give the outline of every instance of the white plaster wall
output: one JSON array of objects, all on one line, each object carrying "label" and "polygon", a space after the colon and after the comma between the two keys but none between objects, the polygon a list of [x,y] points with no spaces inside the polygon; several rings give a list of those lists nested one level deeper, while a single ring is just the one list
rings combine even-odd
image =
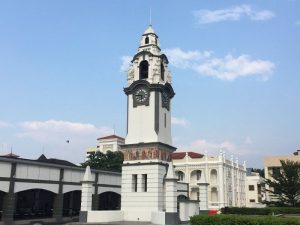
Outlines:
[{"label": "white plaster wall", "polygon": [[[124,214],[125,218],[135,221],[139,220],[144,221],[150,221],[151,217],[151,211],[163,211],[165,195],[164,194],[163,179],[166,173],[166,168],[161,165],[140,165],[138,166],[127,166],[123,167],[122,174],[122,188],[121,193],[122,210],[124,210]],[[139,182],[142,180],[140,178],[143,174],[147,174],[147,192],[143,192],[141,189],[141,184],[142,183],[138,183],[138,191],[134,192],[132,189],[132,174],[137,174]]]},{"label": "white plaster wall", "polygon": [[82,187],[81,185],[63,185],[63,193],[66,193],[72,191],[78,191],[76,190],[81,191]]},{"label": "white plaster wall", "polygon": [[[80,171],[67,169],[64,172],[64,178],[63,180],[67,182],[81,182],[83,178],[84,174],[84,171]],[[93,181],[95,177],[95,175],[93,172],[92,175]]]},{"label": "white plaster wall", "polygon": [[123,211],[124,215],[124,220],[127,221],[151,221],[152,215],[152,211],[150,210],[147,211],[142,209],[136,208],[138,209],[130,210]]},{"label": "white plaster wall", "polygon": [[152,224],[165,225],[165,212],[152,212],[151,216],[151,220]]},{"label": "white plaster wall", "polygon": [[120,175],[110,174],[101,174],[101,172],[98,176],[98,184],[116,185],[121,185],[121,177]]},{"label": "white plaster wall", "polygon": [[129,104],[128,109],[128,133],[126,137],[125,142],[127,144],[134,144],[142,142],[157,142],[158,140],[157,135],[154,128],[154,112],[155,106],[154,108],[155,103],[154,98],[155,100],[155,94],[154,92],[150,92],[149,101],[149,106],[145,106],[143,105],[137,107],[133,107],[133,101],[132,94],[128,96],[128,100]]},{"label": "white plaster wall", "polygon": [[[154,114],[155,108],[155,92],[150,92],[149,106],[141,106],[133,107],[133,102],[132,95],[128,96],[129,105],[128,114],[128,133],[125,140],[125,144],[134,144],[142,142],[160,142],[165,143],[172,146],[171,129],[171,103],[170,106],[170,112],[166,109],[161,107],[161,93],[159,93],[159,130],[158,135],[155,131],[155,112]],[[165,128],[164,117],[166,112],[166,126]]]},{"label": "white plaster wall", "polygon": [[[160,107],[162,106],[161,92],[160,94],[159,92],[159,128],[158,141],[164,143],[169,144],[167,145],[172,145],[171,128],[171,104],[172,100],[170,100],[170,109],[169,111],[165,108]],[[166,115],[166,128],[165,125],[165,113]]]},{"label": "white plaster wall", "polygon": [[199,214],[199,203],[197,202],[192,202],[186,201],[188,202],[180,202],[179,205],[179,212],[180,220],[183,221],[189,221],[191,216]]},{"label": "white plaster wall", "polygon": [[0,177],[10,177],[11,169],[11,163],[3,162],[1,162],[0,167]]},{"label": "white plaster wall", "polygon": [[60,170],[55,168],[41,166],[33,165],[21,164],[17,164],[16,171],[16,178],[27,179],[45,180],[49,180],[58,181],[59,179]]},{"label": "white plaster wall", "polygon": [[110,222],[123,221],[123,212],[121,211],[88,211],[87,222],[90,223],[96,223],[103,222],[101,223]]},{"label": "white plaster wall", "polygon": [[26,190],[35,189],[42,189],[50,191],[54,193],[58,193],[59,185],[57,184],[52,184],[36,183],[32,183],[16,182],[15,184],[14,193]]},{"label": "white plaster wall", "polygon": [[7,192],[9,191],[9,181],[0,181],[0,191]]}]

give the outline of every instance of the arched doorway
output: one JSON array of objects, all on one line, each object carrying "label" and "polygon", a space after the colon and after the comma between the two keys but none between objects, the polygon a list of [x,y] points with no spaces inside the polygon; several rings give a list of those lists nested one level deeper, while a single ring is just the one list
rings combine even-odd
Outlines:
[{"label": "arched doorway", "polygon": [[75,191],[71,191],[64,194],[63,201],[63,216],[75,216],[79,215],[79,213],[81,205],[81,191],[77,190]]},{"label": "arched doorway", "polygon": [[52,217],[53,211],[53,205],[55,194],[47,190],[39,189],[29,189],[31,190],[27,190],[16,193],[16,206],[14,216],[15,219],[41,218]]},{"label": "arched doorway", "polygon": [[109,192],[104,192],[100,194],[99,195],[99,202],[98,209],[101,210],[120,210],[121,202],[121,198],[120,194],[113,192],[107,191]]}]

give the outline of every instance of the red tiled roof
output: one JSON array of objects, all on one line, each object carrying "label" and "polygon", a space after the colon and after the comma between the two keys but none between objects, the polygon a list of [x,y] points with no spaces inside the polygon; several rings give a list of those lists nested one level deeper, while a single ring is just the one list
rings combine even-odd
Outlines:
[{"label": "red tiled roof", "polygon": [[106,136],[97,138],[97,140],[110,139],[116,138],[121,139],[125,140],[124,139],[123,137],[120,137],[116,135],[108,135],[110,136]]},{"label": "red tiled roof", "polygon": [[201,158],[205,155],[199,153],[191,152],[174,152],[176,153],[172,153],[172,159],[183,159],[185,157],[186,153],[187,153],[190,158]]}]

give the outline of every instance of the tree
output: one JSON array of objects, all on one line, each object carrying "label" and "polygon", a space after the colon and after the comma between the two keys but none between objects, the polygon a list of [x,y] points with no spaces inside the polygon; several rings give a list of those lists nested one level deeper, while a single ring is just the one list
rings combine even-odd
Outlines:
[{"label": "tree", "polygon": [[300,162],[296,162],[287,160],[286,161],[282,160],[280,160],[282,166],[277,170],[277,173],[275,169],[271,179],[266,179],[266,184],[273,188],[266,190],[272,193],[273,193],[275,197],[277,197],[279,201],[277,203],[288,206],[295,206],[300,205]]},{"label": "tree", "polygon": [[260,176],[264,178],[265,177],[264,173],[264,169],[254,168],[250,171],[257,173],[259,173]]},{"label": "tree", "polygon": [[99,151],[92,153],[90,153],[87,161],[81,164],[84,168],[89,165],[92,169],[99,169],[113,171],[121,171],[123,160],[123,153],[119,151],[113,152],[109,151],[105,154]]}]

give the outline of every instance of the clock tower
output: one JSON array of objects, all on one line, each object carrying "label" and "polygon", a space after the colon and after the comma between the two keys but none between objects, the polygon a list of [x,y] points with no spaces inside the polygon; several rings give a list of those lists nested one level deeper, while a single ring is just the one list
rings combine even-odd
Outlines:
[{"label": "clock tower", "polygon": [[[172,80],[171,75],[168,69],[168,59],[161,51],[158,36],[150,24],[142,36],[137,53],[133,56],[132,63],[128,71],[127,78],[127,87],[123,89],[127,97],[127,134],[125,140],[125,145],[122,145],[122,150],[124,154],[124,160],[122,170],[122,189],[121,193],[122,211],[124,211],[124,219],[128,221],[153,221],[161,213],[165,213],[167,203],[165,181],[169,163],[171,160],[171,153],[177,149],[172,146],[171,129],[171,101],[175,94],[171,84]],[[176,205],[172,213],[177,213]]]}]

